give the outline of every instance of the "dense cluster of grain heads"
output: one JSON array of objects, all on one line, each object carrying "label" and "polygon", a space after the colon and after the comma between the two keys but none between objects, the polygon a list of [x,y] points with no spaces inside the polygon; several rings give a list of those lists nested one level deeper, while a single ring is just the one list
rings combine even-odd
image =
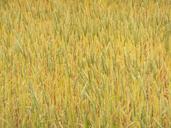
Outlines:
[{"label": "dense cluster of grain heads", "polygon": [[171,127],[171,47],[171,0],[0,0],[0,127],[3,128],[98,128],[167,128]]}]

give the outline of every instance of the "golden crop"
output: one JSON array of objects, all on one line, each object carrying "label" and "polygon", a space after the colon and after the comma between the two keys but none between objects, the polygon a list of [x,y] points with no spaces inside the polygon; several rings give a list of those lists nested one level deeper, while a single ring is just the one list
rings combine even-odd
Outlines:
[{"label": "golden crop", "polygon": [[0,0],[0,127],[3,128],[98,128],[167,128],[171,127],[171,53],[170,47],[171,39],[171,0]]}]

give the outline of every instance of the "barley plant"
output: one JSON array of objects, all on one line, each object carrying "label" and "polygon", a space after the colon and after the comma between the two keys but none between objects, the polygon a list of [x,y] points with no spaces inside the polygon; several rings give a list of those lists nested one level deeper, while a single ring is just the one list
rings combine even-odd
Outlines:
[{"label": "barley plant", "polygon": [[0,128],[171,128],[171,0],[0,0]]}]

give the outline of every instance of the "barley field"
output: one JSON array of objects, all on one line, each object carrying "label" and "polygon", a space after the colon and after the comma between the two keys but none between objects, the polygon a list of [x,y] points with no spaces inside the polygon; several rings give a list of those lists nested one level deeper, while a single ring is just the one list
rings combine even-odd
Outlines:
[{"label": "barley field", "polygon": [[0,128],[171,128],[171,0],[0,0]]}]

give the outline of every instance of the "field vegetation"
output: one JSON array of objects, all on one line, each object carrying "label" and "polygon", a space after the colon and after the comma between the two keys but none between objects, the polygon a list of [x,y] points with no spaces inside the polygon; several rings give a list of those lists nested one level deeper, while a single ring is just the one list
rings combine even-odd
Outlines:
[{"label": "field vegetation", "polygon": [[171,40],[171,0],[0,0],[0,127],[4,128],[109,128],[171,128]]}]

